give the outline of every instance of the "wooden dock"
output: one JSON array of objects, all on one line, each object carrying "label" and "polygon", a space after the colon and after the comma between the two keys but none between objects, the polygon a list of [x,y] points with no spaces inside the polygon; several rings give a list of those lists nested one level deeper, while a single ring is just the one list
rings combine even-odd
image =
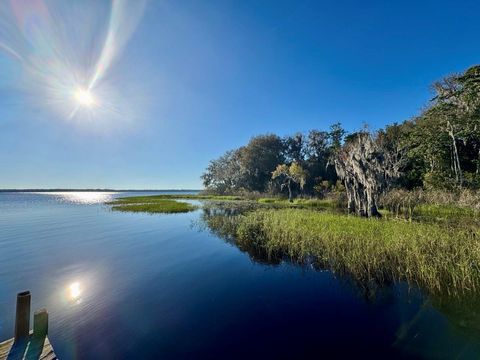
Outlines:
[{"label": "wooden dock", "polygon": [[44,309],[34,312],[34,319],[33,332],[30,328],[30,310],[31,296],[29,291],[17,294],[17,301],[15,327],[15,334],[14,338],[8,340],[0,343],[0,360],[56,360],[57,358],[53,348],[48,338],[48,312]]},{"label": "wooden dock", "polygon": [[53,360],[57,359],[52,346],[47,335],[42,339],[35,338],[32,333],[28,339],[21,344],[17,342],[16,344],[14,338],[0,343],[0,359],[3,360],[24,360],[23,359]]}]

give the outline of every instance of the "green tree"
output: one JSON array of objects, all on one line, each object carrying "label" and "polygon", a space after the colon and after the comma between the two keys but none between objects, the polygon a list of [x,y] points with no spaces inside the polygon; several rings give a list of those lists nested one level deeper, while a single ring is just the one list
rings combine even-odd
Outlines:
[{"label": "green tree", "polygon": [[204,187],[209,190],[215,191],[216,193],[223,194],[238,190],[244,186],[245,178],[245,174],[243,173],[240,161],[241,151],[241,147],[240,149],[227,151],[226,153],[217,159],[210,161],[209,165],[201,177]]},{"label": "green tree", "polygon": [[425,170],[423,175],[424,185],[431,187],[477,187],[480,177],[480,67],[476,66],[469,69],[464,74],[455,74],[444,78],[433,85],[435,95],[429,107],[423,111],[421,115],[413,121],[414,126],[410,130],[411,138],[406,140],[408,146],[410,158],[422,159],[425,165]]},{"label": "green tree", "polygon": [[284,144],[281,138],[276,135],[270,134],[253,137],[246,146],[241,149],[240,160],[242,171],[245,175],[245,186],[247,190],[265,192],[268,184],[271,179],[271,174],[279,164],[284,163]]},{"label": "green tree", "polygon": [[332,150],[334,151],[339,150],[347,133],[342,127],[340,122],[337,122],[330,126],[329,138],[330,140],[331,145],[330,145]]},{"label": "green tree", "polygon": [[296,162],[292,162],[290,165],[282,164],[277,166],[277,168],[272,173],[272,179],[281,178],[283,179],[282,184],[282,188],[287,187],[288,191],[288,197],[289,201],[292,201],[292,184],[298,184],[300,187],[300,189],[303,189],[306,179],[306,173],[302,166]]},{"label": "green tree", "polygon": [[[337,178],[334,167],[329,165],[329,160],[331,156],[331,141],[329,132],[316,130],[311,130],[308,134],[305,153],[306,155],[306,159],[304,163],[304,167],[307,173],[307,178],[304,191],[312,195],[318,194],[318,184],[327,182],[331,185],[336,184]],[[317,185],[317,191],[315,188]]]}]

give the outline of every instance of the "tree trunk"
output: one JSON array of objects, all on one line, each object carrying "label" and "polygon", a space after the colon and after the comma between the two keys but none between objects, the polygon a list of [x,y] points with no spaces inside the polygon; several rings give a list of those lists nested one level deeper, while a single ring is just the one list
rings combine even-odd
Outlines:
[{"label": "tree trunk", "polygon": [[368,216],[371,217],[381,217],[381,215],[378,210],[376,200],[372,193],[371,198],[369,203],[368,212],[369,212]]},{"label": "tree trunk", "polygon": [[454,163],[455,174],[457,183],[459,183],[461,187],[463,184],[463,176],[461,168],[460,163],[457,145],[456,144],[456,140],[452,125],[447,120],[447,124],[449,128],[448,132],[452,140],[453,151]]},{"label": "tree trunk", "polygon": [[289,202],[292,202],[292,196],[291,185],[291,181],[289,178],[287,183],[288,191],[289,194],[288,197]]},{"label": "tree trunk", "polygon": [[354,211],[357,215],[367,217],[379,217],[380,215],[377,206],[377,198],[380,192],[388,188],[390,181],[398,176],[398,168],[400,156],[390,153],[368,133],[360,133],[355,140],[345,144],[341,151],[336,155],[335,162],[335,167],[338,177],[344,181],[348,199],[348,208],[349,212]]},{"label": "tree trunk", "polygon": [[347,198],[347,205],[348,213],[354,213],[355,211],[355,201],[353,191],[351,188],[351,186],[347,179],[345,179],[344,184],[346,190]]},{"label": "tree trunk", "polygon": [[480,174],[480,148],[478,152],[477,166],[476,173],[479,174]]}]

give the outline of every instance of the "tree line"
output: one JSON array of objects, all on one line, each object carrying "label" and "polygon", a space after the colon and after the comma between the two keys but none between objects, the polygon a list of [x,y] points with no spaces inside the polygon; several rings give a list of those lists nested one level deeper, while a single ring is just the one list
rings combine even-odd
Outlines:
[{"label": "tree line", "polygon": [[228,151],[218,158],[211,161],[201,177],[206,189],[219,194],[236,193],[244,191],[277,194],[285,193],[292,197],[299,194],[322,197],[330,190],[343,190],[347,196],[349,210],[365,216],[378,216],[377,205],[379,195],[393,188],[411,189],[420,187],[428,189],[435,189],[480,188],[480,66],[473,66],[463,73],[451,75],[433,84],[434,97],[419,115],[400,124],[395,123],[377,131],[371,131],[367,128],[348,134],[339,123],[332,124],[328,131],[312,130],[283,137],[272,134],[255,136],[244,146]]}]

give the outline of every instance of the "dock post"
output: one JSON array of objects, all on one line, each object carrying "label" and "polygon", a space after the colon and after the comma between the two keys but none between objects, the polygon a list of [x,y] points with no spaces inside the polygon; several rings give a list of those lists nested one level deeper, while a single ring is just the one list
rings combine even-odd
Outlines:
[{"label": "dock post", "polygon": [[34,313],[34,318],[33,333],[34,337],[45,337],[48,333],[48,313],[46,309],[40,309]]},{"label": "dock post", "polygon": [[17,294],[16,314],[15,327],[15,341],[22,340],[20,339],[28,338],[29,334],[30,324],[30,315],[31,299],[31,295],[29,291],[25,291]]}]

